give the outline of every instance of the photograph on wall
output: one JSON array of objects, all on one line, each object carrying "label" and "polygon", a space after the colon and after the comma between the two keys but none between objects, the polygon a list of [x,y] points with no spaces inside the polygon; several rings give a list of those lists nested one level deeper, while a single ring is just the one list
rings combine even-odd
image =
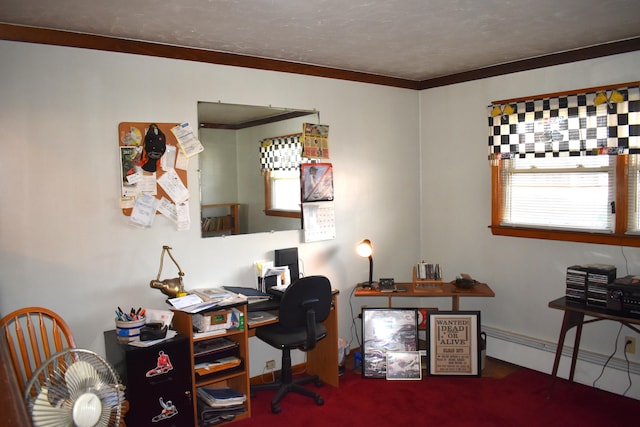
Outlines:
[{"label": "photograph on wall", "polygon": [[418,351],[417,309],[413,308],[362,308],[363,364],[362,375],[366,378],[386,378],[387,372],[387,352],[413,352]]},{"label": "photograph on wall", "polygon": [[480,311],[439,311],[437,312],[428,312],[428,326],[427,335],[428,347],[427,351],[428,357],[428,369],[429,375],[480,376],[480,349],[478,344],[480,336]]},{"label": "photograph on wall", "polygon": [[304,163],[300,165],[301,175],[301,184],[302,202],[332,201],[334,197],[332,163]]},{"label": "photograph on wall", "polygon": [[386,380],[419,380],[422,378],[421,357],[419,351],[409,351],[407,352],[387,352],[387,361]]}]

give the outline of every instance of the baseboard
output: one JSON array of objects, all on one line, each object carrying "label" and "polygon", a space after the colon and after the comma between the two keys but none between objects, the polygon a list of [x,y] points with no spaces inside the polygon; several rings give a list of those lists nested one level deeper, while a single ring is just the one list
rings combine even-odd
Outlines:
[{"label": "baseboard", "polygon": [[[556,343],[522,335],[511,332],[490,327],[483,326],[482,329],[486,334],[489,337],[535,349],[551,353],[555,355],[557,347]],[[579,350],[577,359],[603,366],[610,356],[583,350]],[[613,357],[607,364],[608,367],[622,371],[627,373],[627,360],[617,357]],[[640,375],[640,363],[629,361],[629,372],[636,375]],[[562,356],[572,358],[573,347],[565,345],[562,352]]]},{"label": "baseboard", "polygon": [[[588,351],[579,350],[574,378],[575,382],[633,398],[640,399],[640,363],[629,361],[629,371],[627,371],[627,361],[620,358],[613,357],[607,362],[610,355],[604,355]],[[491,357],[527,368],[550,374],[553,366],[557,344],[532,337],[526,336],[503,330],[482,325],[482,330],[487,334],[487,345],[486,354]],[[559,378],[568,379],[573,348],[564,346],[558,373]]]},{"label": "baseboard", "polygon": [[[250,385],[256,385],[268,383],[276,381],[280,378],[281,369],[265,372],[260,375],[256,376],[250,378]],[[306,363],[303,363],[292,366],[292,372],[294,376],[302,374],[306,372]]]}]

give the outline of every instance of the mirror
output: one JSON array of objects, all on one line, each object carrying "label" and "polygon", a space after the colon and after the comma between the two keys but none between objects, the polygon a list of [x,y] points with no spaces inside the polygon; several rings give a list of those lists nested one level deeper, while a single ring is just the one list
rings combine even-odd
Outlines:
[{"label": "mirror", "polygon": [[[198,102],[198,118],[199,138],[205,149],[199,155],[199,173],[202,237],[211,237],[288,230],[298,230],[302,228],[301,217],[274,216],[265,214],[265,192],[263,176],[260,165],[260,141],[264,139],[301,133],[303,122],[319,122],[319,112],[311,110],[243,105],[214,102]],[[299,177],[298,183],[294,188],[299,198]]]}]

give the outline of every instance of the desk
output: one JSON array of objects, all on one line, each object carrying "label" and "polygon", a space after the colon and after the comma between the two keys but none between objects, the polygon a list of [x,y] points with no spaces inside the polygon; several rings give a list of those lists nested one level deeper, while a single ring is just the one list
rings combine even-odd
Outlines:
[{"label": "desk", "polygon": [[[594,307],[590,307],[583,303],[577,302],[569,301],[564,297],[551,301],[548,305],[550,308],[564,310],[564,315],[562,325],[558,341],[552,373],[552,379],[549,390],[549,395],[552,394],[566,335],[571,328],[576,327],[576,331],[570,369],[569,382],[573,381],[575,369],[583,325],[603,320],[610,320],[619,322],[640,334],[640,330],[631,324],[640,325],[640,317],[629,317],[625,316],[621,313],[617,314],[605,308]],[[587,321],[583,320],[586,315],[594,318]]]},{"label": "desk", "polygon": [[[335,387],[339,387],[338,356],[338,338],[337,299],[338,291],[334,290],[332,293],[332,307],[328,317],[323,323],[327,330],[327,336],[323,339],[317,342],[316,346],[312,351],[306,352],[306,369],[309,374],[318,375],[321,380],[325,383]],[[277,319],[268,322],[253,326],[248,326],[248,336],[251,337],[255,336],[255,328],[277,322]]]},{"label": "desk", "polygon": [[484,283],[476,283],[473,287],[466,289],[456,287],[454,284],[447,282],[428,288],[418,290],[414,290],[413,283],[396,283],[396,287],[405,291],[399,292],[382,292],[357,286],[354,295],[357,297],[384,297],[388,298],[388,307],[392,307],[392,298],[401,297],[423,298],[424,297],[451,297],[453,311],[459,311],[460,307],[460,297],[495,297],[494,293],[488,285]]}]

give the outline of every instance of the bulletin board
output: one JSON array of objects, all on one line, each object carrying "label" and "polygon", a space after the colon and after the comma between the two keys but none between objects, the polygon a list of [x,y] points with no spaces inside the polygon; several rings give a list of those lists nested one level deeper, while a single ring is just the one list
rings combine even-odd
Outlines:
[{"label": "bulletin board", "polygon": [[[128,205],[135,193],[146,192],[153,195],[158,199],[165,198],[172,200],[157,181],[167,171],[167,167],[173,168],[185,187],[188,188],[186,162],[177,140],[172,130],[179,123],[121,122],[118,127],[118,142],[121,170],[121,207],[124,215],[130,216],[134,207]],[[155,149],[149,144],[145,144],[146,140],[157,141],[163,136],[166,150],[158,160],[152,159],[153,153],[149,156],[147,152]],[[145,182],[129,180],[137,172],[137,176],[143,176]],[[155,129],[153,125],[157,126],[159,133],[154,132],[147,140],[147,132]],[[185,167],[180,167],[182,158]],[[151,179],[155,173],[155,180]],[[172,162],[169,166],[167,161]]]}]

